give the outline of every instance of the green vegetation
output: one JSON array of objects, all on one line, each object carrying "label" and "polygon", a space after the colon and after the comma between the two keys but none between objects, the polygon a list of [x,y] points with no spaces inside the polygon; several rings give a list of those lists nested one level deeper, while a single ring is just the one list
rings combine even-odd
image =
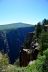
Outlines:
[{"label": "green vegetation", "polygon": [[[8,60],[3,54],[2,57],[3,55],[2,60],[0,55],[0,61],[1,62],[0,65],[0,72],[4,72],[2,71],[7,72],[48,72],[48,67],[47,69],[48,65],[46,65],[46,61],[48,60],[48,49],[43,52],[43,56],[39,55],[41,56],[38,56],[37,60],[33,61],[33,64],[31,65],[26,66],[28,67],[18,67],[15,65],[8,64]],[[1,52],[0,54],[1,56]]]},{"label": "green vegetation", "polygon": [[9,63],[8,58],[6,54],[2,54],[0,51],[0,72],[1,72],[5,71],[7,66]]},{"label": "green vegetation", "polygon": [[[45,19],[42,23],[43,23],[41,26],[39,22],[38,25],[36,27],[36,38],[37,38],[40,45],[40,51],[36,60],[35,59],[31,65],[27,64],[29,65],[26,67],[20,67],[17,65],[15,64],[18,64],[18,59],[17,62],[16,61],[14,65],[9,64],[8,56],[6,54],[2,54],[0,51],[0,72],[48,72],[48,32],[45,30],[44,25],[48,24],[47,23]],[[47,21],[48,21],[48,20],[47,19]]]},{"label": "green vegetation", "polygon": [[40,22],[39,22],[36,27],[36,36],[38,39],[42,31],[42,27]]}]

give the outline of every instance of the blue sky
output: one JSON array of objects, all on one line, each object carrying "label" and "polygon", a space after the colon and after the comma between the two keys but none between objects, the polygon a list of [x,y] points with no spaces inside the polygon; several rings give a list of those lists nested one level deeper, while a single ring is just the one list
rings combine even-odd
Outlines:
[{"label": "blue sky", "polygon": [[45,18],[48,19],[48,0],[0,0],[0,25],[5,24],[15,23],[20,22],[31,24],[35,24],[40,21],[41,21]]}]

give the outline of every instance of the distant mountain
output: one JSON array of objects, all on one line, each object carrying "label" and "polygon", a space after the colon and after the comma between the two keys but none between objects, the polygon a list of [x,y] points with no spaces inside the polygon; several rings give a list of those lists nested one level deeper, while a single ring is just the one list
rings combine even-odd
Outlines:
[{"label": "distant mountain", "polygon": [[34,32],[35,31],[35,27],[33,25],[22,23],[14,23],[12,24],[4,25],[0,25],[0,50],[4,50],[4,52],[8,52],[9,60],[10,58],[10,63],[14,63],[16,59],[20,56],[20,52],[22,44],[24,43],[24,39],[25,39],[29,31],[30,32]]},{"label": "distant mountain", "polygon": [[12,29],[15,29],[23,27],[31,27],[32,25],[24,23],[12,23],[12,24],[0,25],[0,30]]}]

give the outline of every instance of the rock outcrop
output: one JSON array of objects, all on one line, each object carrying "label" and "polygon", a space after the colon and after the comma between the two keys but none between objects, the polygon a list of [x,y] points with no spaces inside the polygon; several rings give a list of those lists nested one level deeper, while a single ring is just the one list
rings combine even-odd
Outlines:
[{"label": "rock outcrop", "polygon": [[[20,52],[20,66],[27,66],[29,64],[29,62],[35,60],[37,58],[37,55],[38,55],[39,49],[40,48],[39,43],[37,42],[37,39],[33,39],[33,38],[35,34],[34,33],[32,33],[33,35],[32,35],[32,38],[29,40],[30,44],[29,43],[27,45],[30,45],[27,47],[27,46],[24,46]],[[30,42],[30,40],[32,41]],[[30,34],[30,33],[29,33]],[[26,44],[25,45],[26,45]],[[25,48],[26,47],[26,48]],[[28,47],[29,47],[29,48]]]}]

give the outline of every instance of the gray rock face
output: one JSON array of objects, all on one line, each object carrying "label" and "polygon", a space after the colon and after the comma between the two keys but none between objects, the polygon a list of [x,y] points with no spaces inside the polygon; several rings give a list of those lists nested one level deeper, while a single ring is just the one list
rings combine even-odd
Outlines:
[{"label": "gray rock face", "polygon": [[35,27],[31,25],[22,23],[18,24],[20,23],[15,24],[17,23],[13,24],[0,26],[0,52],[1,50],[5,53],[8,53],[9,59],[11,60],[9,60],[11,64],[12,62],[12,65],[15,61],[20,55],[21,46],[24,42],[24,38],[25,38],[28,32],[33,32],[35,29]]}]

